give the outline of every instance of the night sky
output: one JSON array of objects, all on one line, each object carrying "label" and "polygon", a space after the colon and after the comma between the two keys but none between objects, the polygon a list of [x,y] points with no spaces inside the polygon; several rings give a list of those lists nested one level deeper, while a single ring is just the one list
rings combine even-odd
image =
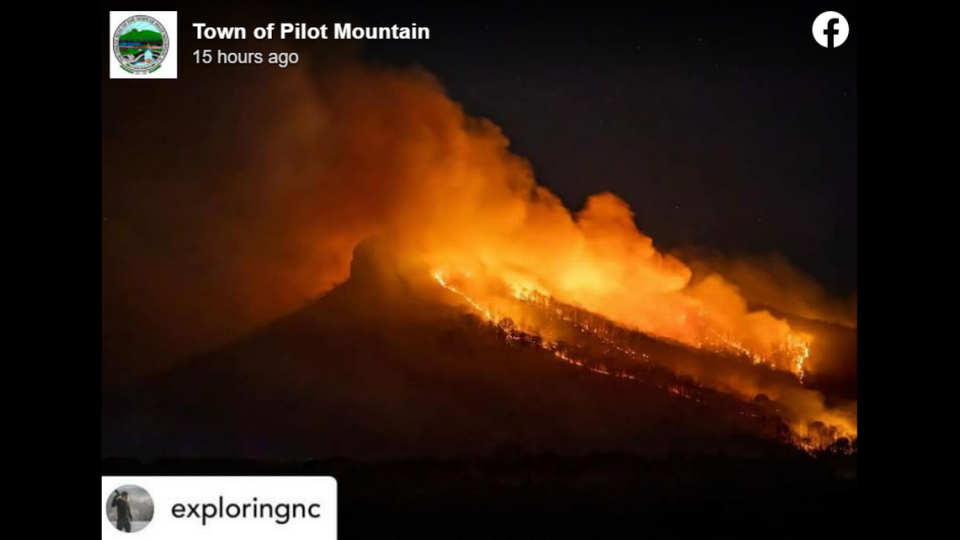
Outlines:
[{"label": "night sky", "polygon": [[[857,290],[857,4],[853,2],[770,2],[731,8],[728,3],[684,4],[668,9],[643,5],[612,9],[519,9],[515,11],[455,5],[445,9],[400,7],[344,11],[359,14],[358,24],[417,24],[431,27],[431,41],[371,42],[363,56],[387,64],[420,64],[438,75],[453,98],[463,103],[468,113],[488,117],[502,127],[516,152],[532,161],[538,180],[559,194],[570,207],[580,208],[588,194],[607,189],[625,198],[635,210],[640,227],[666,249],[699,245],[737,255],[779,252],[823,282],[834,294],[845,295]],[[817,15],[830,9],[842,13],[852,25],[849,39],[838,49],[826,50],[814,42],[810,26]]]},{"label": "night sky", "polygon": [[[190,23],[255,25],[291,21],[315,25],[350,22],[356,25],[417,25],[431,28],[429,41],[338,42],[334,41],[276,41],[282,48],[321,55],[360,54],[365,61],[394,66],[420,65],[434,73],[469,114],[489,118],[502,127],[516,152],[532,161],[538,181],[560,195],[570,208],[580,208],[589,194],[609,190],[628,200],[636,212],[639,226],[665,250],[697,246],[736,256],[780,253],[822,282],[836,296],[847,296],[857,289],[857,8],[855,2],[811,2],[770,2],[738,7],[713,3],[672,3],[670,8],[643,3],[618,8],[499,8],[488,5],[428,5],[292,2],[254,3],[181,11],[181,85],[193,69],[190,50],[207,47],[232,49],[230,42],[208,41],[200,45],[193,38]],[[827,50],[816,44],[811,33],[813,19],[827,9],[841,12],[851,24],[851,36],[839,49]],[[112,119],[105,110],[105,130]]]}]

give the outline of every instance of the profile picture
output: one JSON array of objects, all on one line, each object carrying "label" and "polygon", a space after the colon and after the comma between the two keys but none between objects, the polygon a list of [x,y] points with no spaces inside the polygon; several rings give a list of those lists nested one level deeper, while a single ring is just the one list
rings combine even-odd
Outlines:
[{"label": "profile picture", "polygon": [[149,493],[141,487],[135,486],[123,486],[112,492],[107,501],[106,511],[108,520],[116,530],[125,533],[135,533],[143,530],[150,524],[154,516],[154,503]]}]

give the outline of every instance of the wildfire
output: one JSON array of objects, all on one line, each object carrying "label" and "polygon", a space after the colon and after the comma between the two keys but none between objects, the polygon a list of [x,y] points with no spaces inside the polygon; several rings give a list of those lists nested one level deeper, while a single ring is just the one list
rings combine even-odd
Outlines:
[{"label": "wildfire", "polygon": [[[643,335],[790,373],[808,384],[820,367],[811,351],[813,337],[796,331],[788,322],[752,305],[769,305],[779,312],[803,315],[763,286],[763,296],[752,295],[742,282],[770,283],[803,297],[809,287],[738,268],[739,279],[731,282],[732,273],[708,261],[685,259],[666,253],[638,227],[639,220],[627,202],[609,191],[589,196],[582,207],[571,208],[535,178],[531,163],[514,153],[504,132],[490,120],[470,116],[462,105],[449,98],[436,78],[420,70],[398,70],[346,65],[320,75],[306,69],[290,69],[266,86],[244,85],[244,104],[282,103],[280,107],[252,110],[236,137],[215,141],[214,156],[228,149],[244,158],[239,170],[266,181],[235,181],[234,169],[211,170],[213,185],[232,189],[221,198],[237,207],[211,210],[203,196],[175,215],[188,221],[145,223],[158,230],[203,230],[194,249],[164,249],[165,243],[145,243],[135,257],[117,258],[122,297],[136,300],[131,310],[150,312],[163,324],[150,325],[168,334],[155,342],[205,341],[220,333],[229,336],[274,320],[349,279],[354,251],[365,242],[377,239],[396,252],[396,270],[412,281],[434,281],[498,328],[508,319],[519,320],[524,306],[545,311],[624,357],[640,363],[657,361],[592,320],[562,309],[567,305]],[[855,432],[856,412],[834,415],[822,395],[790,382],[789,395],[802,394],[805,418],[826,419]],[[523,328],[560,360],[576,365],[583,362],[538,328]],[[126,235],[104,229],[104,255],[130,255]],[[149,205],[151,198],[174,199],[180,184],[144,191],[147,199],[126,201],[132,209]],[[723,381],[751,400],[759,393],[753,381]],[[614,368],[589,365],[600,374],[628,377]],[[240,238],[246,249],[226,249]],[[171,290],[184,291],[176,299],[162,295]],[[602,181],[585,177],[584,185],[602,185]],[[468,284],[458,281],[472,271]],[[210,295],[212,283],[222,287]],[[263,283],[273,284],[265,295]]]},{"label": "wildfire", "polygon": [[794,372],[802,383],[805,376],[805,365],[811,354],[811,338],[805,335],[791,334],[788,338],[788,344],[792,351],[793,364]]},{"label": "wildfire", "polygon": [[[550,353],[559,361],[598,375],[640,382],[639,377],[628,371],[584,361],[556,340],[546,337],[544,330],[527,322],[517,323],[523,319],[521,311],[524,305],[536,307],[540,312],[548,314],[604,344],[609,350],[639,363],[652,361],[649,354],[639,352],[621,340],[606,327],[588,316],[584,318],[583,312],[564,309],[561,304],[554,302],[548,294],[527,286],[513,285],[507,288],[514,303],[501,303],[501,307],[494,309],[464,289],[473,289],[470,274],[462,273],[455,281],[446,271],[435,271],[432,277],[442,288],[453,294],[500,331],[508,341],[525,343],[539,347]],[[708,342],[694,344],[696,348],[730,354],[755,364],[777,369],[784,364],[796,377],[798,385],[803,385],[806,363],[810,357],[812,336],[792,331],[787,337],[786,343],[769,358],[752,351],[741,342],[730,336],[720,337]],[[794,426],[794,445],[809,450],[822,449],[843,436],[855,438],[857,432],[840,418],[836,417],[841,427],[826,424],[818,420],[802,421]],[[698,397],[682,385],[664,385],[662,389],[680,398],[702,403]],[[462,288],[452,282],[462,280],[467,282]]]},{"label": "wildfire", "polygon": [[[564,363],[597,375],[631,381],[640,381],[640,377],[623,370],[615,370],[606,366],[590,364],[576,357],[562,347],[559,342],[542,337],[536,329],[528,328],[518,328],[513,320],[484,307],[470,296],[450,283],[442,272],[434,272],[433,277],[440,286],[458,297],[492,324],[504,333],[507,341],[523,341],[529,344],[535,345],[552,354],[555,358]],[[620,346],[596,332],[588,326],[576,323],[565,317],[562,309],[556,308],[556,314],[568,322],[573,323],[575,328],[596,337],[616,351],[631,357],[649,360],[649,355],[638,353],[629,348]],[[522,286],[513,286],[513,298],[522,302],[543,306],[547,304],[548,298],[536,291]],[[683,387],[677,386],[665,386],[664,390],[679,398],[700,403],[700,400]]]},{"label": "wildfire", "polygon": [[[726,353],[749,360],[756,365],[765,365],[775,369],[785,368],[795,375],[802,385],[805,375],[805,365],[811,354],[812,335],[790,332],[787,336],[784,344],[767,357],[749,348],[742,342],[730,335],[721,336],[717,335],[710,339],[695,342],[690,345],[696,348],[721,353]],[[442,287],[458,296],[486,319],[495,324],[508,317],[507,313],[495,313],[477,300],[452,284],[443,271],[435,271],[433,277]],[[533,288],[515,284],[510,285],[513,298],[521,302],[543,308],[550,307],[550,295]],[[607,345],[621,353],[636,359],[647,357],[600,334],[596,336]],[[554,308],[560,318],[585,332],[595,333],[593,329],[567,317],[559,308]]]},{"label": "wildfire", "polygon": [[730,353],[750,361],[756,365],[765,365],[777,369],[786,369],[796,376],[799,382],[803,383],[806,373],[805,366],[810,357],[813,337],[808,334],[790,331],[786,336],[785,343],[768,356],[757,353],[732,336],[719,336],[709,342],[696,344],[697,348]]},{"label": "wildfire", "polygon": [[[525,339],[537,344],[545,350],[550,352],[557,358],[565,363],[602,375],[628,379],[637,379],[628,373],[614,373],[604,367],[597,367],[589,366],[584,362],[573,357],[561,348],[558,342],[545,339],[538,335],[533,339],[528,339],[535,335],[515,328],[512,323],[506,323],[508,318],[496,315],[489,309],[484,307],[468,295],[449,283],[442,272],[435,272],[434,278],[440,286],[462,299],[489,322],[494,324],[506,331],[508,340],[516,340]],[[514,298],[523,301],[535,301],[537,294],[530,290],[520,287],[514,287]],[[507,325],[506,329],[501,325]]]},{"label": "wildfire", "polygon": [[453,286],[446,281],[442,273],[438,272],[434,274],[435,280],[444,288],[460,297],[476,310],[482,314],[488,321],[497,322],[497,320],[494,316],[491,311],[485,308],[476,302],[470,297]]}]

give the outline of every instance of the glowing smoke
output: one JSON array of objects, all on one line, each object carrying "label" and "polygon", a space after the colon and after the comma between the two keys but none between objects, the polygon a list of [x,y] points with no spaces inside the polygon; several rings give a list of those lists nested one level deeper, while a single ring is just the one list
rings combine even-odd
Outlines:
[{"label": "glowing smoke", "polygon": [[[681,260],[663,253],[637,228],[629,206],[610,192],[592,196],[580,212],[570,212],[555,195],[536,183],[530,164],[508,150],[508,140],[492,122],[467,116],[433,77],[423,71],[378,69],[350,66],[310,75],[305,68],[288,69],[268,81],[238,86],[228,98],[218,93],[225,84],[198,91],[193,105],[174,113],[169,123],[221,126],[178,161],[177,155],[150,188],[118,198],[104,193],[105,214],[115,208],[119,217],[103,228],[104,279],[118,297],[136,305],[122,308],[145,318],[144,327],[156,328],[174,353],[190,353],[290,311],[347,279],[353,248],[372,235],[382,235],[398,246],[412,268],[474,273],[539,292],[648,333],[690,345],[736,352],[796,373],[796,342],[809,339],[766,311],[752,311],[737,285],[715,273],[692,282],[693,270]],[[219,103],[213,110],[243,114],[227,127],[203,107],[206,100]],[[123,158],[106,160],[110,145],[105,134],[104,165],[123,171]]]}]

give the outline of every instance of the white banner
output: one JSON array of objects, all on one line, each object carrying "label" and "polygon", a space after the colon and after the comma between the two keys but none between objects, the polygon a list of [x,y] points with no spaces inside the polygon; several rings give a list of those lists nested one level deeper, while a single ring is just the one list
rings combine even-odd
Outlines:
[{"label": "white banner", "polygon": [[126,538],[131,533],[136,539],[215,540],[337,540],[337,481],[328,477],[301,478],[229,477],[102,477],[102,539]]}]

